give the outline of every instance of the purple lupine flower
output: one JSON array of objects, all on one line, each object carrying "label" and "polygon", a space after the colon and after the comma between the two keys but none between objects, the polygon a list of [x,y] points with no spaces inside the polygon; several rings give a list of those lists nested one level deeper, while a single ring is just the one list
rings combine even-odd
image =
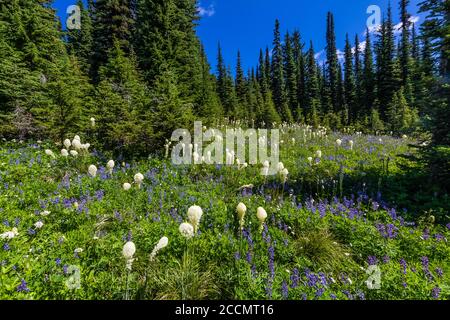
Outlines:
[{"label": "purple lupine flower", "polygon": [[389,263],[390,259],[391,258],[387,255],[384,255],[383,258],[383,263],[385,263],[385,264]]},{"label": "purple lupine flower", "polygon": [[348,290],[344,290],[343,292],[347,297],[348,299],[353,300],[353,296]]},{"label": "purple lupine flower", "polygon": [[443,276],[443,272],[442,268],[438,267],[435,269],[435,271],[439,278],[442,278]]},{"label": "purple lupine flower", "polygon": [[3,250],[5,251],[9,251],[10,249],[10,247],[8,243],[6,242],[3,246]]},{"label": "purple lupine flower", "polygon": [[10,225],[7,219],[4,219],[3,222],[3,224],[7,227],[11,226]]},{"label": "purple lupine flower", "polygon": [[423,232],[422,237],[424,240],[428,240],[429,238],[429,230],[427,227]]},{"label": "purple lupine flower", "polygon": [[403,274],[406,274],[407,272],[407,265],[406,261],[402,258],[401,260],[400,258],[400,265],[402,266],[403,272],[402,270]]},{"label": "purple lupine flower", "polygon": [[357,293],[357,297],[358,296],[360,300],[365,300],[365,297],[364,292],[360,291]]},{"label": "purple lupine flower", "polygon": [[429,261],[428,257],[424,256],[422,258],[421,256],[422,268],[423,266],[423,271],[425,274],[428,280],[431,281],[433,280],[433,277],[430,271],[429,270]]},{"label": "purple lupine flower", "polygon": [[338,297],[334,294],[330,294],[330,298],[333,300],[336,300],[337,298]]},{"label": "purple lupine flower", "polygon": [[320,288],[316,291],[315,296],[318,298],[322,296],[324,292],[324,288]]},{"label": "purple lupine flower", "polygon": [[288,298],[289,290],[288,286],[285,280],[284,282],[283,280],[282,285],[282,295],[283,299],[287,299]]},{"label": "purple lupine flower", "polygon": [[291,284],[291,288],[295,288],[298,287],[299,281],[300,280],[299,271],[297,268],[294,268],[290,277]]},{"label": "purple lupine flower", "polygon": [[114,211],[114,214],[115,218],[121,222],[123,220],[121,215],[118,211]]},{"label": "purple lupine flower", "polygon": [[235,260],[240,260],[240,253],[239,252],[235,252],[234,256]]},{"label": "purple lupine flower", "polygon": [[437,242],[439,242],[445,239],[443,235],[441,234],[435,234],[435,238]]},{"label": "purple lupine flower", "polygon": [[402,285],[405,289],[407,287],[407,283],[405,282],[403,282]]},{"label": "purple lupine flower", "polygon": [[55,259],[55,261],[56,265],[60,265],[61,264],[61,260],[62,259],[59,258]]},{"label": "purple lupine flower", "polygon": [[21,284],[17,287],[16,291],[19,292],[29,292],[30,290],[27,286],[27,284],[25,280],[23,279],[21,279]]},{"label": "purple lupine flower", "polygon": [[250,251],[249,250],[246,254],[246,260],[250,265],[252,262],[252,255]]},{"label": "purple lupine flower", "polygon": [[309,269],[305,269],[305,274],[308,282],[308,286],[311,287],[315,287],[318,281],[318,277],[313,273],[311,273]]},{"label": "purple lupine flower", "polygon": [[439,287],[436,287],[432,289],[432,297],[435,299],[439,299],[439,297],[441,290]]},{"label": "purple lupine flower", "polygon": [[274,261],[274,248],[271,244],[268,249],[269,257],[269,268],[270,274],[272,278],[275,276]]},{"label": "purple lupine flower", "polygon": [[64,265],[63,268],[63,273],[66,274],[68,273],[68,265]]},{"label": "purple lupine flower", "polygon": [[372,201],[372,207],[373,211],[377,211],[379,207],[379,204],[378,203],[374,201],[373,203]]},{"label": "purple lupine flower", "polygon": [[21,218],[16,217],[14,221],[15,226],[17,227],[19,224],[21,220],[19,219]]},{"label": "purple lupine flower", "polygon": [[450,231],[450,224],[449,222],[446,226]]},{"label": "purple lupine flower", "polygon": [[368,256],[368,262],[369,266],[374,265],[376,265],[378,261],[376,256]]}]

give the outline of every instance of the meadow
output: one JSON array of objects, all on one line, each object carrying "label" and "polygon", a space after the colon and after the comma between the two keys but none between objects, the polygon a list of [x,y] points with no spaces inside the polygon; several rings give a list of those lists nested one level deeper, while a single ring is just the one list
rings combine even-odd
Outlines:
[{"label": "meadow", "polygon": [[450,299],[450,247],[448,243],[450,223],[429,213],[407,211],[392,195],[385,197],[385,191],[396,178],[404,174],[402,164],[409,161],[402,156],[414,153],[414,140],[406,136],[401,137],[366,135],[356,132],[328,132],[298,125],[281,126],[279,174],[265,177],[263,165],[249,165],[233,158],[234,165],[175,165],[163,154],[150,156],[145,160],[114,159],[89,145],[86,137],[70,137],[63,145],[48,141],[0,141],[0,299],[278,299],[307,300],[422,299]]}]

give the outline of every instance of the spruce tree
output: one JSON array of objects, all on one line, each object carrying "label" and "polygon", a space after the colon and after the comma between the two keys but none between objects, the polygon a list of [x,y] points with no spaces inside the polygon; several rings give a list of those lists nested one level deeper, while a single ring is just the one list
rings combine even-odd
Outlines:
[{"label": "spruce tree", "polygon": [[295,120],[299,120],[301,116],[301,112],[300,107],[298,101],[297,76],[296,64],[294,57],[293,42],[289,34],[290,33],[286,33],[284,44],[284,65],[286,86],[287,102],[291,113]]},{"label": "spruce tree", "polygon": [[349,39],[348,35],[347,33],[346,38],[344,54],[344,89],[345,103],[348,109],[349,117],[350,121],[356,120],[357,114],[356,95],[355,82],[353,62],[353,57],[352,50]]},{"label": "spruce tree", "polygon": [[338,67],[339,63],[338,60],[336,43],[334,21],[334,17],[332,13],[328,11],[327,18],[326,41],[326,54],[327,76],[327,85],[329,89],[331,97],[331,101],[334,111],[339,111],[338,86],[337,88],[338,80]]},{"label": "spruce tree", "polygon": [[371,39],[369,31],[367,27],[366,32],[366,43],[364,53],[363,79],[362,82],[362,95],[364,98],[365,113],[368,114],[372,111],[373,103],[376,97],[375,88],[375,79],[373,61],[373,57]]},{"label": "spruce tree", "polygon": [[114,46],[114,42],[117,41],[124,52],[129,54],[131,47],[131,27],[134,21],[132,17],[130,5],[130,0],[98,0],[94,2],[93,17],[93,50],[92,54],[91,75],[95,82],[99,81],[98,76],[99,68],[107,62],[108,52]]},{"label": "spruce tree", "polygon": [[317,67],[315,58],[315,54],[312,42],[311,40],[310,44],[310,48],[308,52],[306,73],[307,71],[306,84],[307,102],[306,109],[305,114],[306,112],[307,121],[314,126],[318,126],[318,115],[317,113],[320,108],[320,98],[319,83],[317,73]]},{"label": "spruce tree", "polygon": [[291,112],[289,108],[285,90],[284,72],[283,59],[283,53],[281,41],[280,29],[280,25],[278,19],[275,22],[274,34],[273,47],[272,57],[271,72],[271,78],[273,97],[274,103],[278,113],[282,116],[282,120],[289,122],[292,122],[293,120]]},{"label": "spruce tree", "polygon": [[235,85],[236,95],[238,104],[237,108],[238,112],[236,115],[236,117],[243,119],[247,116],[247,82],[245,78],[241,63],[241,58],[240,51],[238,51],[237,56],[236,70]]},{"label": "spruce tree", "polygon": [[67,45],[69,53],[76,56],[82,69],[84,73],[88,73],[90,69],[91,55],[93,47],[92,29],[93,29],[90,10],[92,10],[92,7],[85,8],[82,0],[78,0],[76,5],[80,8],[81,20],[81,29],[77,29],[67,30],[66,34],[67,36]]}]

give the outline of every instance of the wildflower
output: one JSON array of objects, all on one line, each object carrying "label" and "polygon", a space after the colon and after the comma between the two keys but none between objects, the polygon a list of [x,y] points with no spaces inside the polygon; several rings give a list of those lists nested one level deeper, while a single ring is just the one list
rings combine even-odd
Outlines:
[{"label": "wildflower", "polygon": [[74,251],[74,253],[82,253],[83,251],[83,249],[81,248],[76,248]]},{"label": "wildflower", "polygon": [[68,157],[69,154],[67,150],[66,149],[62,149],[61,151],[61,155],[64,157]]},{"label": "wildflower", "polygon": [[322,157],[322,153],[321,150],[317,150],[316,153],[316,157],[320,159]]},{"label": "wildflower", "polygon": [[188,223],[181,223],[179,227],[179,230],[183,237],[187,238],[188,239],[192,238],[194,235],[194,229],[192,225]]},{"label": "wildflower", "polygon": [[353,146],[354,144],[353,140],[349,140],[350,151],[351,150],[353,150]]},{"label": "wildflower", "polygon": [[19,292],[29,292],[30,290],[27,286],[27,282],[23,279],[21,279],[21,284],[17,287],[16,291]]},{"label": "wildflower", "polygon": [[340,139],[338,139],[336,140],[336,144],[339,148],[341,146],[342,142],[342,140]]},{"label": "wildflower", "polygon": [[54,151],[52,151],[48,149],[46,149],[45,152],[45,154],[54,158],[55,158],[55,156],[53,152]]},{"label": "wildflower", "polygon": [[140,188],[142,183],[144,179],[144,177],[141,173],[137,173],[138,174],[135,174],[134,179],[135,183],[139,186],[137,187]]},{"label": "wildflower", "polygon": [[78,152],[75,150],[71,150],[70,153],[73,157],[77,157],[78,156]]},{"label": "wildflower", "polygon": [[191,206],[188,210],[188,218],[190,223],[191,223],[194,228],[194,233],[196,233],[200,222],[201,217],[203,213],[201,207],[197,206],[193,205],[195,206]]},{"label": "wildflower", "polygon": [[123,188],[126,192],[127,191],[131,188],[131,184],[129,183],[125,183],[123,184]]},{"label": "wildflower", "polygon": [[284,184],[287,180],[287,177],[289,173],[287,169],[288,168],[284,168],[280,173],[281,175],[282,181]]},{"label": "wildflower", "polygon": [[[73,139],[72,144],[73,148],[77,150],[78,150],[82,149],[82,145],[80,141],[78,136],[77,136]],[[75,138],[78,137],[78,139]]]},{"label": "wildflower", "polygon": [[162,237],[154,248],[150,256],[150,261],[154,261],[153,260],[156,255],[158,251],[162,249],[168,245],[168,238],[166,237]]},{"label": "wildflower", "polygon": [[258,207],[257,210],[257,217],[260,223],[260,231],[264,230],[263,229],[264,223],[267,217],[267,213],[264,208],[260,207]]},{"label": "wildflower", "polygon": [[313,157],[312,159],[312,157],[308,157],[307,159],[310,165],[312,166]]},{"label": "wildflower", "polygon": [[435,299],[439,299],[439,297],[441,290],[439,287],[436,287],[432,289],[432,297]]},{"label": "wildflower", "polygon": [[93,177],[95,177],[97,172],[97,167],[94,165],[90,165],[88,169],[88,173]]},{"label": "wildflower", "polygon": [[123,256],[128,260],[128,259],[132,259],[134,254],[135,254],[136,250],[135,244],[133,242],[129,241],[124,245],[122,252]]},{"label": "wildflower", "polygon": [[405,135],[402,135],[402,139],[407,139],[407,135],[403,134]]},{"label": "wildflower", "polygon": [[37,229],[41,229],[43,226],[44,225],[42,221],[39,221],[34,224],[34,225]]},{"label": "wildflower", "polygon": [[277,166],[277,171],[281,172],[284,168],[284,164],[281,162],[279,162]]},{"label": "wildflower", "polygon": [[109,171],[110,174],[112,174],[113,169],[115,165],[114,161],[113,160],[109,160],[107,163],[107,167]]},{"label": "wildflower", "polygon": [[51,212],[46,210],[46,211],[41,212],[40,215],[43,216],[48,216]]},{"label": "wildflower", "polygon": [[3,239],[8,239],[8,240],[13,238],[19,234],[17,228],[15,227],[10,231],[8,231],[2,234],[0,234],[0,238]]},{"label": "wildflower", "polygon": [[92,128],[93,127],[95,127],[95,118],[91,117],[90,120]]},{"label": "wildflower", "polygon": [[242,231],[244,224],[244,219],[247,208],[246,208],[245,204],[243,204],[242,202],[238,204],[237,208],[236,208],[239,220],[240,228]]},{"label": "wildflower", "polygon": [[65,139],[63,143],[67,150],[68,149],[69,149],[71,145],[71,141],[69,139]]}]

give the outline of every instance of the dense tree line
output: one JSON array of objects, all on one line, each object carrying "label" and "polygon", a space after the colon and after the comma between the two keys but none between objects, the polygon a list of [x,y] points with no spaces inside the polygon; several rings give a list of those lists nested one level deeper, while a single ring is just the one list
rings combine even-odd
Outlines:
[{"label": "dense tree line", "polygon": [[[343,62],[338,59],[334,15],[328,12],[324,63],[316,60],[312,41],[306,46],[298,30],[281,35],[279,20],[275,22],[273,44],[261,51],[255,68],[245,71],[239,51],[234,76],[224,59],[219,45],[215,72],[212,72],[203,47],[195,32],[199,18],[196,0],[88,0],[87,7],[79,0],[82,29],[63,31],[49,0],[0,0],[0,131],[3,136],[63,139],[71,135],[83,132],[98,143],[119,153],[144,154],[162,144],[175,128],[190,127],[194,118],[211,124],[227,119],[240,121],[250,126],[267,126],[282,122],[303,122],[316,126],[320,124],[335,129],[350,126],[360,130],[406,132],[414,130],[420,123],[419,119],[430,118],[429,125],[439,143],[449,144],[448,126],[438,112],[448,112],[448,102],[444,98],[447,91],[444,83],[449,71],[448,0],[424,0],[419,8],[429,16],[420,29],[410,22],[407,0],[399,0],[402,26],[400,36],[396,38],[392,14],[389,8],[379,29],[373,33],[366,31],[365,38],[346,36]],[[88,126],[90,117],[96,118],[96,127]]]}]

